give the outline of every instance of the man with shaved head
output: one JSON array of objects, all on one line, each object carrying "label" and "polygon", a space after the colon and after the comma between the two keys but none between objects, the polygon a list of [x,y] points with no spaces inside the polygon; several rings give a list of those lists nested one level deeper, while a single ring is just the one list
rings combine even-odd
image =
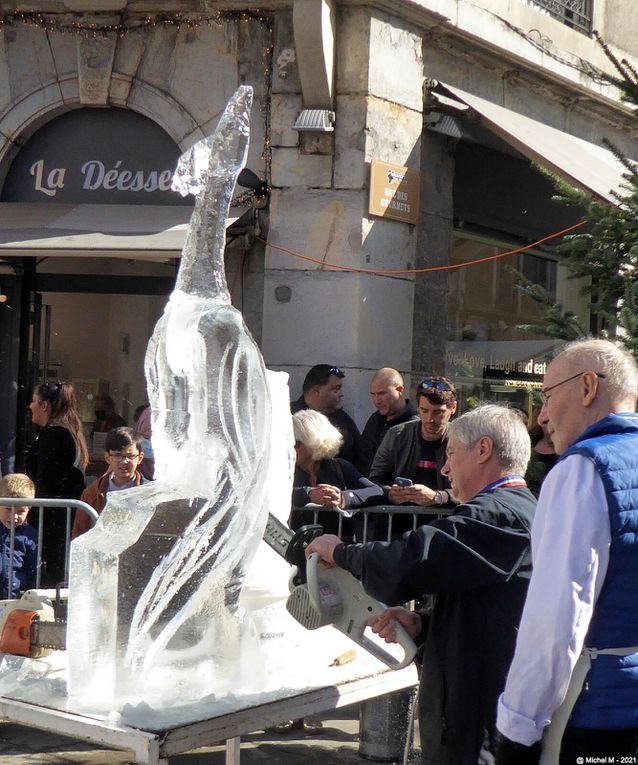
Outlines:
[{"label": "man with shaved head", "polygon": [[590,762],[638,762],[638,416],[635,411],[638,389],[638,371],[633,356],[609,341],[591,339],[569,344],[548,366],[541,392],[543,407],[537,421],[546,427],[560,458],[543,483],[532,531],[533,571],[507,683],[499,702],[497,725],[503,736],[496,758],[497,765],[524,765],[535,763],[568,765]]},{"label": "man with shaved head", "polygon": [[418,419],[418,414],[414,406],[403,396],[405,388],[402,376],[395,368],[381,368],[373,376],[370,385],[370,393],[373,405],[376,411],[369,417],[362,434],[361,440],[363,464],[365,468],[364,473],[368,474],[377,450],[383,439],[389,427],[410,421]]}]

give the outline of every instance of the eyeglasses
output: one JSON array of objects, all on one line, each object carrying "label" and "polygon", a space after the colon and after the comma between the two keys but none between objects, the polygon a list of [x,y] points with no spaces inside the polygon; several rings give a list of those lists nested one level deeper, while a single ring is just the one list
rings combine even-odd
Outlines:
[{"label": "eyeglasses", "polygon": [[427,389],[433,389],[442,392],[454,392],[453,387],[448,383],[444,381],[431,379],[425,379],[420,382],[418,387],[420,390]]},{"label": "eyeglasses", "polygon": [[120,463],[126,460],[131,462],[136,460],[140,456],[140,452],[133,454],[114,454],[109,451],[109,458],[115,462]]},{"label": "eyeglasses", "polygon": [[[540,392],[540,397],[544,405],[546,405],[550,397],[547,394],[554,389],[568,382],[580,377],[587,372],[580,372],[565,379],[553,385],[543,389]],[[603,374],[597,373],[593,373],[599,378],[604,379],[606,376]]]},{"label": "eyeglasses", "polygon": [[330,367],[329,372],[330,375],[332,375],[336,376],[340,378],[344,378],[345,374],[340,367]]}]

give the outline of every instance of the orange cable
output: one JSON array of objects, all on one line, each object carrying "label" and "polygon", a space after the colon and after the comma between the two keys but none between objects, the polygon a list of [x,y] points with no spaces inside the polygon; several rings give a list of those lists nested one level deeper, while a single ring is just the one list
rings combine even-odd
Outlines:
[{"label": "orange cable", "polygon": [[532,243],[513,250],[467,262],[457,264],[416,269],[395,269],[387,270],[350,267],[317,260],[288,249],[282,246],[271,243],[259,236],[254,238],[270,248],[278,250],[287,254],[319,265],[323,268],[328,267],[334,269],[352,272],[382,275],[395,275],[425,273],[451,270],[478,264],[517,254],[536,247],[541,244],[570,232],[585,225],[588,221],[581,221],[562,230],[546,236]]}]

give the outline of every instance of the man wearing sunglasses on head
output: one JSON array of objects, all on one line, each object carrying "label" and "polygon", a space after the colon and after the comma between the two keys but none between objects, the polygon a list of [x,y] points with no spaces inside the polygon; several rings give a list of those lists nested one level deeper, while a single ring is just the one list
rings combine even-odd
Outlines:
[{"label": "man wearing sunglasses on head", "polygon": [[343,381],[346,375],[341,368],[325,364],[319,364],[312,367],[308,372],[304,380],[300,398],[291,403],[291,414],[306,409],[311,409],[319,412],[327,417],[331,424],[339,430],[344,438],[343,444],[336,456],[354,464],[359,470],[363,472],[360,438],[360,433],[354,421],[341,407],[343,396]]},{"label": "man wearing sunglasses on head", "polygon": [[[446,377],[434,376],[423,380],[417,387],[416,392],[419,419],[394,426],[389,429],[377,451],[369,475],[370,480],[381,485],[384,489],[388,502],[392,504],[410,504],[424,506],[450,506],[453,502],[448,479],[441,472],[446,460],[447,436],[448,425],[457,408],[456,389]],[[394,480],[398,477],[411,481],[413,485],[401,486]]]}]

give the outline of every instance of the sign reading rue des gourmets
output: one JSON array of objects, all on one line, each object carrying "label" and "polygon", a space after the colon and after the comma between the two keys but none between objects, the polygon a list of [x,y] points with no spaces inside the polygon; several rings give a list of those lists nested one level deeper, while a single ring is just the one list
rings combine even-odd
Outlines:
[{"label": "sign reading rue des gourmets", "polygon": [[413,224],[418,223],[419,209],[420,175],[418,171],[373,159],[371,160],[370,177],[369,214]]},{"label": "sign reading rue des gourmets", "polygon": [[173,173],[181,152],[179,148],[162,128],[146,117],[124,109],[90,109],[86,108],[67,113],[52,120],[35,133],[18,153],[9,170],[1,195],[2,202],[38,202],[72,204],[99,204],[192,205],[192,200],[170,190]]}]

